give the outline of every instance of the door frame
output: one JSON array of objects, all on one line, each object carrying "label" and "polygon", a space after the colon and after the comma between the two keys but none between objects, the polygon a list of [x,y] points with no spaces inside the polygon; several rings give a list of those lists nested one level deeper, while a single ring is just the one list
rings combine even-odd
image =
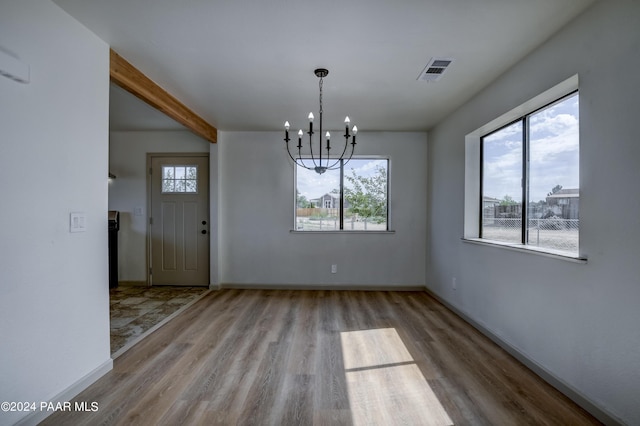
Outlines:
[{"label": "door frame", "polygon": [[[158,152],[152,153],[148,152],[146,155],[146,216],[146,268],[147,286],[153,286],[151,270],[152,262],[152,244],[151,225],[150,221],[152,212],[152,176],[151,171],[153,158],[160,157],[202,157],[207,158],[208,162],[210,163],[210,152]],[[212,189],[209,183],[209,190],[207,196],[208,203],[207,214],[207,223],[211,223],[211,193]],[[207,167],[207,175],[205,178],[210,182],[210,164]],[[210,224],[209,229],[209,250],[211,250],[211,228]],[[209,288],[211,285],[211,264],[209,264]]]}]

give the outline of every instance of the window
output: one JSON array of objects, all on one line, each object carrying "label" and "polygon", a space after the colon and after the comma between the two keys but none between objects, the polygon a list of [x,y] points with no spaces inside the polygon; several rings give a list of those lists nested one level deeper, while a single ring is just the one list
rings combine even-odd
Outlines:
[{"label": "window", "polygon": [[489,240],[537,247],[551,251],[561,251],[574,256],[578,256],[579,230],[579,123],[578,93],[574,92],[481,137],[480,142],[480,193],[481,205],[479,237]]},{"label": "window", "polygon": [[171,166],[162,166],[162,193],[197,193],[197,165]]},{"label": "window", "polygon": [[295,230],[302,231],[388,231],[388,159],[372,158],[353,158],[339,169],[326,171],[323,175],[296,165],[295,183],[296,191],[295,216]]}]

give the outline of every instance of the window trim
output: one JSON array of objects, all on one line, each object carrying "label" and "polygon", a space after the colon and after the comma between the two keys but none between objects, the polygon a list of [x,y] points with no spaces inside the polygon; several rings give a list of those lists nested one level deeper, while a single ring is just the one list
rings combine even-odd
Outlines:
[{"label": "window trim", "polygon": [[[482,138],[513,124],[572,95],[580,90],[578,86],[579,81],[577,73],[549,89],[478,128],[465,136],[465,175],[463,241],[476,244],[508,249],[533,254],[540,254],[556,258],[586,263],[586,258],[582,254],[579,247],[576,255],[541,247],[482,239],[481,235],[483,199],[482,194],[482,182],[484,178],[482,174]],[[526,160],[523,164],[523,173],[527,165]],[[526,132],[526,126],[523,126],[523,132]],[[526,191],[526,185],[523,185],[523,191]]]},{"label": "window trim", "polygon": [[[289,233],[312,234],[342,234],[346,233],[351,234],[394,234],[395,232],[391,227],[390,197],[391,165],[391,160],[389,156],[377,155],[354,155],[350,160],[385,160],[387,163],[386,202],[386,230],[350,230],[346,229],[326,230],[297,230],[297,179],[298,165],[293,163],[293,228]],[[349,161],[344,160],[340,168],[340,187],[341,189],[339,201],[339,222],[344,229],[344,200],[342,188],[344,187],[344,167],[347,166]],[[298,156],[296,160],[301,159]],[[307,159],[304,155],[302,158]]]},{"label": "window trim", "polygon": [[578,263],[587,263],[587,258],[583,256],[572,256],[565,252],[554,251],[553,249],[543,248],[535,246],[531,246],[478,238],[461,238],[462,242],[476,245],[499,248],[522,253],[536,255]]}]

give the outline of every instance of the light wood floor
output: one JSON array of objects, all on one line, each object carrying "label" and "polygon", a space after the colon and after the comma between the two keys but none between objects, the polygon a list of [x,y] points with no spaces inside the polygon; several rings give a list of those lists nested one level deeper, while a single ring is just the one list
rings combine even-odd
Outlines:
[{"label": "light wood floor", "polygon": [[597,421],[427,294],[418,292],[299,291],[222,290],[209,293],[180,315],[114,361],[114,369],[78,396],[75,401],[98,402],[98,412],[58,412],[43,422],[51,425],[208,424],[273,425],[447,425],[590,425]]},{"label": "light wood floor", "polygon": [[143,335],[153,328],[209,290],[207,287],[158,286],[121,285],[109,290],[110,308],[110,333],[111,355],[115,358],[122,351],[129,347]]}]

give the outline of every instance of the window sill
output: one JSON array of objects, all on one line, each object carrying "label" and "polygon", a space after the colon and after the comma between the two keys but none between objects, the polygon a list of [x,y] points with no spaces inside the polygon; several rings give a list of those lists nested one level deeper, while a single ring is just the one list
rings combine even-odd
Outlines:
[{"label": "window sill", "polygon": [[293,234],[395,234],[396,230],[384,230],[386,231],[380,230],[330,230],[324,231],[320,230],[316,231],[310,230],[290,230],[289,232]]},{"label": "window sill", "polygon": [[587,263],[587,258],[572,255],[562,251],[531,246],[489,240],[478,238],[462,238],[462,242],[473,244],[502,248],[509,250],[538,255],[571,262],[585,264]]}]

